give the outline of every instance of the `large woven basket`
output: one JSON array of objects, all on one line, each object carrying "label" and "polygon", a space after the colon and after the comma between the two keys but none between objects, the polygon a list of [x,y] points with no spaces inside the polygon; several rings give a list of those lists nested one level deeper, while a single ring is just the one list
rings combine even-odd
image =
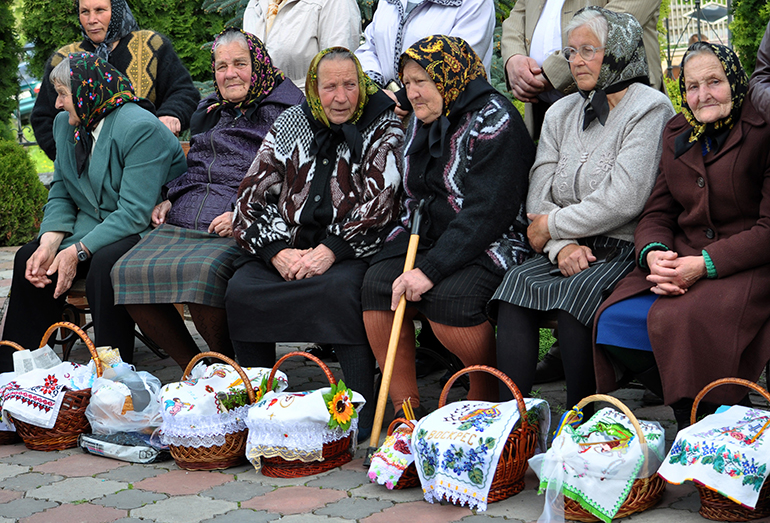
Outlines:
[{"label": "large woven basket", "polygon": [[[322,457],[320,461],[307,462],[299,460],[287,460],[281,457],[261,457],[262,466],[261,470],[262,474],[269,477],[290,478],[300,477],[322,473],[342,465],[352,460],[351,443],[351,434],[330,443],[324,443],[322,451]],[[275,375],[281,364],[291,357],[300,356],[311,360],[319,366],[332,386],[337,383],[329,368],[318,358],[309,353],[296,351],[287,354],[278,360],[272,369],[268,383],[272,383]]]},{"label": "large woven basket", "polygon": [[[636,478],[626,499],[613,519],[619,519],[649,509],[659,502],[665,490],[666,482],[655,472],[649,478]],[[597,394],[585,398],[578,403],[577,408],[581,409],[589,403],[601,401],[610,403],[619,409],[629,418],[637,433],[640,442],[645,443],[645,437],[637,419],[627,406],[612,396]],[[564,518],[584,522],[590,522],[601,521],[596,517],[587,511],[576,501],[565,496],[564,501]],[[645,454],[645,464],[649,457]]]},{"label": "large woven basket", "polygon": [[[13,444],[20,441],[20,437],[16,431],[0,431],[0,445],[4,445]],[[9,346],[13,348],[18,351],[22,351],[26,349],[14,342],[8,341],[0,341],[0,345]]]},{"label": "large woven basket", "polygon": [[[225,444],[209,447],[198,447],[175,445],[169,445],[170,452],[177,465],[181,468],[188,470],[212,470],[229,468],[247,462],[245,453],[248,430],[244,429],[238,432],[225,435]],[[230,365],[238,373],[246,388],[249,404],[253,404],[255,400],[255,394],[249,378],[240,366],[236,362],[224,355],[213,352],[205,352],[196,355],[188,364],[181,380],[187,379],[196,363],[203,358],[217,358]]]},{"label": "large woven basket", "polygon": [[493,502],[505,499],[523,490],[524,486],[524,476],[528,466],[528,461],[534,454],[538,441],[538,425],[529,422],[524,399],[515,383],[506,375],[497,369],[482,365],[473,365],[457,372],[446,382],[439,399],[438,408],[445,407],[448,395],[456,379],[465,374],[473,372],[484,372],[494,375],[508,387],[517,402],[520,416],[520,421],[517,427],[509,434],[498,463],[488,495],[488,502]]},{"label": "large woven basket", "polygon": [[[91,427],[86,417],[85,412],[91,398],[91,388],[79,390],[67,390],[64,396],[60,410],[54,427],[47,429],[17,420],[13,420],[18,434],[24,442],[27,448],[34,450],[47,451],[61,450],[77,446],[78,436],[82,433],[91,433]],[[97,378],[102,376],[102,368],[94,344],[85,332],[76,325],[68,322],[57,322],[47,329],[40,343],[40,347],[44,347],[55,330],[62,328],[70,329],[82,339],[89,351],[92,359],[94,360]]]},{"label": "large woven basket", "polygon": [[[766,480],[761,489],[755,509],[751,510],[704,486],[696,483],[696,487],[700,495],[701,507],[699,511],[700,515],[707,519],[721,521],[748,521],[766,517],[770,515],[770,482]],[[691,424],[695,424],[698,405],[705,395],[716,387],[727,384],[734,385],[741,385],[753,389],[770,402],[770,394],[753,382],[738,378],[722,378],[711,383],[701,390],[694,400],[691,415]]]}]

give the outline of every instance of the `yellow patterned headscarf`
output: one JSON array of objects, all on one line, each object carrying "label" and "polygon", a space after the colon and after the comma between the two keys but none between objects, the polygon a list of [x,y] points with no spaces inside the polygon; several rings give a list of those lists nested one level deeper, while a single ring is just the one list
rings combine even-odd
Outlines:
[{"label": "yellow patterned headscarf", "polygon": [[477,78],[487,79],[485,68],[479,57],[467,42],[460,38],[441,35],[433,35],[421,39],[406,50],[401,56],[399,66],[399,76],[402,77],[404,65],[408,59],[412,59],[424,68],[435,84],[444,101],[443,108],[443,115],[448,117],[453,109],[453,103],[465,89],[471,81]]},{"label": "yellow patterned headscarf", "polygon": [[309,67],[306,79],[305,89],[306,99],[312,114],[315,119],[327,127],[329,126],[329,122],[324,111],[320,100],[318,88],[318,67],[323,57],[333,52],[343,52],[349,54],[350,59],[355,63],[358,76],[359,88],[359,93],[358,102],[354,113],[348,123],[357,123],[363,113],[369,97],[378,91],[379,87],[364,73],[359,61],[348,49],[341,47],[332,47],[321,51],[314,57]]}]

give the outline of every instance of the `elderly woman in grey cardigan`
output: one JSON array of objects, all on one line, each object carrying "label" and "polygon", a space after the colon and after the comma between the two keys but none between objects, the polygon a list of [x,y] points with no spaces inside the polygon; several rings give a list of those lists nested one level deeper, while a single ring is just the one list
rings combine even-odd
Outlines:
[{"label": "elderly woman in grey cardigan", "polygon": [[538,255],[509,271],[491,301],[498,314],[497,366],[511,377],[525,395],[531,391],[538,354],[538,321],[545,315],[558,320],[561,351],[566,378],[568,407],[595,391],[592,354],[592,324],[604,292],[610,290],[634,265],[633,233],[638,217],[650,193],[658,171],[663,126],[675,114],[667,97],[649,86],[647,64],[640,25],[631,15],[615,13],[592,5],[579,11],[567,27],[569,46],[563,50],[579,91],[558,101],[547,111],[535,162],[530,173],[530,185],[526,204],[529,220],[528,239]]}]

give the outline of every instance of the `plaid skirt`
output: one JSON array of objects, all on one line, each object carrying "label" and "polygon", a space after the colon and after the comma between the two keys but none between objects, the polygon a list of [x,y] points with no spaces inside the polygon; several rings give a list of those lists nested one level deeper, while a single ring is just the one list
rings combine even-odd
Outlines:
[{"label": "plaid skirt", "polygon": [[164,224],[148,234],[115,264],[111,273],[116,304],[193,303],[221,308],[225,307],[224,300],[227,283],[234,273],[233,263],[243,252],[232,238],[223,238],[204,231],[188,229]]},{"label": "plaid skirt", "polygon": [[624,276],[634,268],[634,247],[633,243],[617,239],[599,236],[581,242],[594,250],[598,247],[615,246],[620,250],[619,254],[610,261],[592,266],[570,277],[552,276],[548,273],[554,266],[545,255],[537,255],[507,272],[502,283],[491,298],[490,309],[495,310],[494,300],[499,300],[530,309],[545,311],[558,309],[566,311],[587,326],[592,324],[594,316],[604,298]]}]

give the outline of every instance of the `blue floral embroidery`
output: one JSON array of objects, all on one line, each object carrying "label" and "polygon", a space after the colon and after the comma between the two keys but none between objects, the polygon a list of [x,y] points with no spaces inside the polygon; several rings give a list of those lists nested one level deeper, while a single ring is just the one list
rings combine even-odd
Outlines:
[{"label": "blue floral embroidery", "polygon": [[484,474],[482,470],[475,465],[484,464],[485,456],[495,446],[495,438],[479,438],[477,446],[466,451],[462,448],[458,448],[452,444],[449,449],[445,451],[442,466],[445,470],[451,470],[459,477],[461,474],[466,473],[470,481],[478,486],[484,484]]},{"label": "blue floral embroidery", "polygon": [[753,458],[745,458],[741,452],[728,450],[725,444],[716,449],[714,443],[704,442],[691,443],[684,439],[675,443],[670,452],[669,459],[670,464],[692,465],[700,461],[702,465],[710,465],[718,474],[725,474],[734,478],[743,476],[742,485],[750,485],[757,492],[762,488],[766,471],[766,464],[758,465]]}]

